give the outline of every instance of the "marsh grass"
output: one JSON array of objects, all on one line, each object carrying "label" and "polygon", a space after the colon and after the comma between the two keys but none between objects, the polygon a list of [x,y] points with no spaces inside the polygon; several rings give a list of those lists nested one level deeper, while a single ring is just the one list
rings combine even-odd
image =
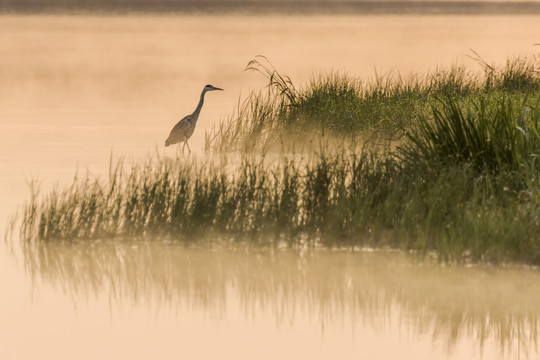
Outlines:
[{"label": "marsh grass", "polygon": [[[270,78],[270,91],[252,96],[240,106],[237,120],[221,125],[208,145],[230,150],[246,150],[233,165],[226,161],[206,162],[161,158],[158,154],[143,163],[128,165],[112,161],[109,179],[95,179],[88,176],[76,178],[71,186],[42,195],[34,189],[31,200],[20,209],[20,236],[23,242],[117,238],[161,238],[188,243],[243,243],[273,247],[384,247],[397,248],[423,255],[435,253],[443,261],[471,261],[540,263],[540,197],[538,175],[540,98],[530,91],[537,84],[533,68],[512,61],[504,71],[498,72],[489,68],[488,81],[481,83],[457,68],[420,81],[382,82],[367,90],[339,75],[321,78],[306,89],[296,90],[289,78],[278,75],[271,66],[256,69]],[[405,135],[398,146],[373,146],[362,139],[360,146],[345,140],[340,147],[327,140],[338,136],[319,136],[320,147],[306,153],[292,154],[284,150],[278,155],[265,153],[276,141],[285,150],[287,134],[293,140],[309,131],[309,125],[327,134],[356,134],[360,131],[400,131]]]},{"label": "marsh grass", "polygon": [[470,162],[480,171],[485,170],[496,173],[507,172],[520,181],[532,181],[538,177],[538,159],[540,155],[540,135],[539,131],[540,111],[540,97],[531,102],[527,96],[516,98],[512,98],[503,93],[487,97],[483,97],[476,101],[458,101],[451,99],[439,99],[432,107],[432,117],[420,117],[415,127],[406,134],[409,141],[400,146],[399,153],[405,162],[418,162],[420,158],[428,163],[435,162],[455,163]]},{"label": "marsh grass", "polygon": [[415,74],[407,76],[392,72],[379,76],[372,82],[362,82],[344,74],[333,73],[314,77],[306,86],[297,88],[289,77],[279,73],[265,57],[258,56],[248,64],[246,70],[259,72],[268,79],[267,90],[249,95],[244,101],[239,103],[235,112],[206,134],[206,149],[220,151],[237,150],[247,152],[257,150],[281,149],[283,142],[290,143],[292,139],[326,135],[341,137],[373,136],[389,139],[397,139],[416,122],[417,118],[430,115],[437,98],[461,100],[473,100],[501,92],[510,96],[537,93],[540,82],[540,67],[536,57],[509,59],[501,69],[490,65],[474,52],[472,58],[481,66],[483,74],[474,73],[462,66],[455,65],[447,69],[439,69],[424,75]]},{"label": "marsh grass", "polygon": [[451,165],[420,162],[406,165],[390,152],[348,152],[344,150],[341,154],[317,156],[301,160],[284,157],[270,162],[246,158],[232,170],[226,167],[153,158],[142,164],[134,164],[130,170],[116,170],[107,181],[92,178],[77,179],[71,187],[41,196],[36,195],[22,209],[20,232],[23,242],[90,240],[108,238],[162,238],[187,243],[247,243],[258,246],[382,247],[399,248],[421,254],[435,253],[444,261],[510,261],[537,262],[540,242],[540,198],[535,188],[530,188],[526,194],[512,188],[513,180],[503,175],[479,171],[471,161]]},{"label": "marsh grass", "polygon": [[487,63],[476,51],[471,50],[472,54],[470,57],[483,68],[484,76],[483,85],[486,90],[495,89],[501,89],[525,92],[530,92],[538,90],[540,74],[540,61],[536,55],[529,57],[519,57],[509,58],[501,69]]}]

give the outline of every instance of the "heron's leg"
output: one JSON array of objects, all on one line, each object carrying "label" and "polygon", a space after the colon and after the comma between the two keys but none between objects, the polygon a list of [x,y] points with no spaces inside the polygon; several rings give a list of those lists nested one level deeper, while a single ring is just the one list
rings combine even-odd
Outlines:
[{"label": "heron's leg", "polygon": [[187,146],[189,151],[190,154],[191,152],[191,150],[190,150],[187,140],[188,140],[184,135],[184,146]]}]

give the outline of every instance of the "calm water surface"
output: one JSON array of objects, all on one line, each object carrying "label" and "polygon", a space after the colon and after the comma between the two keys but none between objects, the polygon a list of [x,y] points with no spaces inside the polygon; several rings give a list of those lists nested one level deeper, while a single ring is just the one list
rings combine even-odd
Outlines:
[{"label": "calm water surface", "polygon": [[[453,359],[537,359],[540,276],[537,270],[445,267],[413,261],[395,253],[304,252],[189,249],[166,243],[126,243],[64,244],[21,247],[14,238],[14,247],[0,246],[0,359],[70,358],[228,358]],[[378,73],[419,73],[461,62],[478,71],[477,65],[467,57],[472,47],[488,61],[501,64],[510,56],[539,53],[540,16],[352,16],[1,16],[0,22],[0,227],[28,195],[27,182],[35,176],[44,192],[56,183],[69,183],[77,169],[100,176],[107,173],[110,156],[139,159],[156,151],[173,158],[176,149],[164,149],[162,144],[177,119],[193,111],[204,84],[210,83],[227,90],[208,94],[197,129],[189,143],[196,157],[203,157],[204,132],[233,111],[239,97],[266,86],[260,75],[243,72],[246,63],[258,54],[265,54],[281,72],[289,75],[300,85],[316,74],[341,70],[366,81]]]}]

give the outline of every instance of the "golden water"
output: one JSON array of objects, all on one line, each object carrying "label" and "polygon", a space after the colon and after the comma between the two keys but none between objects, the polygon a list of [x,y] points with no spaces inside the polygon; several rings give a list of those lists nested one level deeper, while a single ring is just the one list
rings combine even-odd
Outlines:
[{"label": "golden water", "polygon": [[[134,243],[62,244],[20,248],[15,240],[14,254],[4,243],[0,247],[0,359],[70,358],[227,358],[452,359],[537,358],[538,302],[540,275],[537,270],[447,267],[418,263],[393,253],[357,253],[317,251],[309,253],[189,249],[165,243]],[[0,20],[0,227],[28,195],[27,181],[36,176],[45,191],[56,182],[68,184],[77,169],[99,175],[106,174],[111,153],[116,157],[139,158],[155,151],[174,157],[176,149],[164,149],[162,144],[176,120],[193,111],[203,86],[208,83],[225,88],[224,92],[209,93],[190,145],[194,156],[203,157],[204,132],[233,111],[239,97],[266,85],[261,75],[242,71],[249,60],[259,53],[267,56],[278,70],[300,85],[319,72],[342,71],[365,80],[390,71],[421,73],[458,62],[480,70],[467,56],[471,47],[489,61],[501,64],[510,56],[538,53],[539,16],[186,16],[1,16]]]}]

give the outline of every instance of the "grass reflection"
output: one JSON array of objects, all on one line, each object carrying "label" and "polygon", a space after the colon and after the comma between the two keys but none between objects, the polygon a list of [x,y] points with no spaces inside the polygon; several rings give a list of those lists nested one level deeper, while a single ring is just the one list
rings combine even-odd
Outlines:
[{"label": "grass reflection", "polygon": [[274,314],[278,326],[293,326],[306,317],[324,331],[325,324],[334,323],[362,327],[368,326],[385,333],[387,324],[417,335],[431,335],[434,341],[443,341],[450,351],[461,339],[473,339],[480,349],[495,343],[505,353],[515,353],[515,349],[537,351],[540,307],[536,297],[540,290],[540,273],[533,269],[482,267],[444,266],[432,264],[426,259],[419,263],[399,253],[379,252],[354,252],[319,250],[267,250],[243,248],[236,250],[193,248],[166,242],[110,242],[23,243],[24,264],[36,286],[52,285],[77,299],[104,298],[119,306],[142,305],[158,308],[197,310],[221,319],[234,304],[242,309],[245,317],[256,319],[261,314]]}]

